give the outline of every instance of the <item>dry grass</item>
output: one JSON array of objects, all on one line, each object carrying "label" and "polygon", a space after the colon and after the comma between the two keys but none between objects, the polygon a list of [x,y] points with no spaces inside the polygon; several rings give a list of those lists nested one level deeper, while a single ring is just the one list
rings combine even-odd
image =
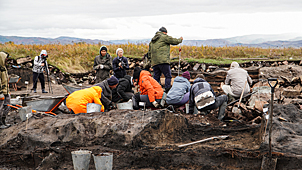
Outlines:
[{"label": "dry grass", "polygon": [[[49,56],[48,60],[49,64],[54,65],[66,72],[75,73],[91,71],[92,69],[94,59],[99,53],[99,49],[103,44],[93,44],[79,43],[64,45],[60,44],[32,45],[18,45],[11,42],[10,43],[0,44],[0,51],[7,51],[13,58],[17,58],[29,56],[33,58],[37,55],[39,55],[42,49],[47,50]],[[259,58],[264,57],[272,59],[276,58],[285,59],[299,59],[302,55],[302,48],[269,48],[265,49],[263,48],[245,47],[241,46],[231,47],[226,46],[224,47],[200,46],[201,47],[193,46],[181,46],[182,50],[181,54],[182,58],[188,61],[193,61],[208,62],[216,64],[220,64],[229,63],[234,60],[240,61],[240,58]],[[117,48],[122,48],[124,51],[124,56],[134,58],[141,58],[148,50],[148,44],[135,44],[130,43],[126,44],[116,44],[106,45],[112,57],[116,57],[115,52]],[[179,46],[171,46],[171,58],[178,57],[179,55]]]}]

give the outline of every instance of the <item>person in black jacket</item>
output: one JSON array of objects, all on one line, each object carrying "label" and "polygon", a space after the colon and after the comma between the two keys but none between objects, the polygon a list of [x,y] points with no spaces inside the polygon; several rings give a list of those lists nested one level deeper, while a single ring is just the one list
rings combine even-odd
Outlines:
[{"label": "person in black jacket", "polygon": [[130,69],[129,68],[128,59],[125,57],[123,55],[124,52],[122,48],[118,48],[116,51],[117,57],[113,59],[112,65],[113,65],[114,76],[119,79],[124,77],[126,74],[126,70]]},{"label": "person in black jacket", "polygon": [[131,89],[134,87],[132,81],[132,77],[128,75],[125,75],[124,78],[119,79],[119,83],[117,87],[118,88],[113,89],[112,94],[112,101],[115,102],[121,101],[122,102],[126,102],[130,99],[131,99],[134,94],[134,91]]},{"label": "person in black jacket", "polygon": [[106,79],[110,77],[110,71],[112,68],[112,58],[108,52],[107,53],[107,48],[106,46],[102,46],[100,49],[100,55],[96,56],[94,60],[94,63],[93,68],[96,72],[96,78],[95,83],[99,83]]}]

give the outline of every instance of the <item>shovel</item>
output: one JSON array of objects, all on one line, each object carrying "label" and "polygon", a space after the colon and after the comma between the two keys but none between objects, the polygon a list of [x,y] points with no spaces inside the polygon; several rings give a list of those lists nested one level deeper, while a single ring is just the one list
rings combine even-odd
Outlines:
[{"label": "shovel", "polygon": [[237,108],[236,106],[233,107],[232,112],[236,114],[240,114],[238,115],[243,116],[241,114],[240,105],[242,98],[244,92],[246,87],[247,81],[246,79],[244,86],[244,87],[241,94],[238,104]]},{"label": "shovel", "polygon": [[[271,169],[275,169],[276,168],[277,158],[272,158],[272,149],[271,142],[272,126],[273,108],[273,104],[274,90],[278,83],[278,79],[276,78],[268,78],[268,82],[271,88],[271,94],[270,109],[269,122],[270,120],[269,133],[269,158],[268,158],[264,156],[262,161],[261,170]],[[274,82],[276,83],[273,83]]]}]

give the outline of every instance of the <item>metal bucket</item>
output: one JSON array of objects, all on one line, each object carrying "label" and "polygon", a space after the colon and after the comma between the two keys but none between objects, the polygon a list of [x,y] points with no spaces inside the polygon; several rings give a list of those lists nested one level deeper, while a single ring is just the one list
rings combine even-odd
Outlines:
[{"label": "metal bucket", "polygon": [[113,157],[113,153],[102,153],[95,155],[93,154],[94,161],[96,170],[110,170],[112,169]]},{"label": "metal bucket", "polygon": [[89,169],[89,165],[91,156],[91,151],[87,150],[78,150],[80,151],[75,151],[71,152],[72,156],[73,163],[74,169],[75,170],[87,170]]},{"label": "metal bucket", "polygon": [[98,112],[101,112],[102,105],[97,104],[93,103],[87,103],[86,108],[87,112],[86,110],[86,113]]},{"label": "metal bucket", "polygon": [[28,119],[32,116],[32,106],[26,106],[28,107],[23,107],[18,109],[19,111],[20,118],[22,121],[26,121]]},{"label": "metal bucket", "polygon": [[133,104],[132,100],[127,101],[129,102],[117,103],[117,108],[120,109],[128,109],[133,110]]}]

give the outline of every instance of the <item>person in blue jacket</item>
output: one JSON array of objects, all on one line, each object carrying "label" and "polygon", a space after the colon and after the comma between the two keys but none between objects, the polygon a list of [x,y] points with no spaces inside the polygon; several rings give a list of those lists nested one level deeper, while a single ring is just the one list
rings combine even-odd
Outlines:
[{"label": "person in blue jacket", "polygon": [[125,57],[123,55],[124,52],[122,48],[118,48],[116,51],[117,57],[113,59],[112,63],[114,74],[115,77],[119,79],[124,77],[126,74],[126,70],[130,69],[129,68],[128,59]]},{"label": "person in blue jacket", "polygon": [[170,105],[183,105],[189,101],[190,89],[191,86],[189,81],[190,79],[190,73],[187,71],[183,73],[182,76],[177,76],[174,80],[173,85],[167,94],[166,103]]}]

